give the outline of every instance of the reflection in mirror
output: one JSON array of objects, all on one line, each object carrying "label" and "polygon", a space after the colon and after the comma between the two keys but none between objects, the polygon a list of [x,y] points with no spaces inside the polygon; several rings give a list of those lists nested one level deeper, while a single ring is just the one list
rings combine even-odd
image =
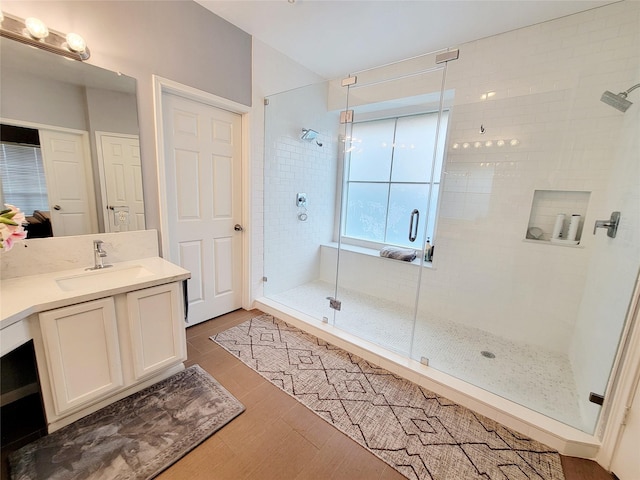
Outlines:
[{"label": "reflection in mirror", "polygon": [[25,214],[29,222],[28,238],[137,230],[145,228],[135,79],[81,62],[74,61],[0,37],[0,86],[1,90],[0,117],[2,125],[0,143],[0,203],[16,204]]}]

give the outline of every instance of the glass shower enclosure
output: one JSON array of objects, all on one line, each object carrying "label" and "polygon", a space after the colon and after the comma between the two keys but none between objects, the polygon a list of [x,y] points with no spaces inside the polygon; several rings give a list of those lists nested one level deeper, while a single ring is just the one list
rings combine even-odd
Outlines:
[{"label": "glass shower enclosure", "polygon": [[[460,59],[446,50],[271,96],[265,111],[264,228],[264,296],[310,322],[324,322],[367,342],[446,373],[587,433],[593,433],[602,407],[593,401],[605,394],[640,267],[640,167],[637,162],[639,109],[622,114],[599,100],[614,75],[629,79],[639,69],[637,56],[606,77],[592,75],[599,58],[588,51],[573,64],[570,78],[560,69],[534,75],[531,57],[498,55],[495,39],[490,50],[484,51],[482,41],[460,46]],[[603,225],[613,212],[621,212],[615,237]]]}]

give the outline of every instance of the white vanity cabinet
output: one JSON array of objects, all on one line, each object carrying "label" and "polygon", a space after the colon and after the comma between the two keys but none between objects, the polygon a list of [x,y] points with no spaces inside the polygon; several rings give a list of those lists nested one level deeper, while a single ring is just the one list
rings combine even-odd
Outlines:
[{"label": "white vanity cabinet", "polygon": [[45,409],[50,432],[104,406],[151,384],[183,367],[182,362],[187,359],[181,282],[172,282],[43,312],[38,315],[41,339],[35,338]]},{"label": "white vanity cabinet", "polygon": [[40,313],[39,318],[45,357],[49,375],[55,415],[59,416],[76,407],[106,396],[123,386],[123,378],[117,322],[114,298],[106,298]]},{"label": "white vanity cabinet", "polygon": [[174,283],[131,292],[126,294],[128,313],[128,331],[131,339],[133,358],[133,373],[136,381],[144,378],[174,364],[182,362],[186,359],[186,348],[185,329],[183,319],[182,300],[179,284]]}]

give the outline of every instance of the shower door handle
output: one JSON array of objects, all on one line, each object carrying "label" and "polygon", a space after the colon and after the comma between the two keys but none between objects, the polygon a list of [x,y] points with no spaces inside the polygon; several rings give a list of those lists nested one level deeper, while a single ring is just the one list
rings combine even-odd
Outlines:
[{"label": "shower door handle", "polygon": [[[414,242],[416,240],[418,231],[419,217],[419,210],[415,209],[411,213],[410,217],[409,236],[409,240],[410,242]],[[415,219],[415,227],[414,224],[414,217]]]}]

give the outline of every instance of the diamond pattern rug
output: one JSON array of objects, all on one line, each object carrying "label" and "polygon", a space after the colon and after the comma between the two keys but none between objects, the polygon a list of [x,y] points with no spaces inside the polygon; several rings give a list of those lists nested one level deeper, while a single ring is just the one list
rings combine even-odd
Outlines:
[{"label": "diamond pattern rug", "polygon": [[498,423],[459,405],[269,315],[263,314],[210,338],[266,378],[410,479],[429,480],[505,479],[512,480],[564,480],[559,454],[548,447],[513,431]]},{"label": "diamond pattern rug", "polygon": [[107,479],[128,480],[143,480],[152,478],[181,458],[238,415],[244,411],[244,406],[197,364],[183,371],[99,410],[12,453],[9,458],[11,478],[18,480],[103,480]]}]

